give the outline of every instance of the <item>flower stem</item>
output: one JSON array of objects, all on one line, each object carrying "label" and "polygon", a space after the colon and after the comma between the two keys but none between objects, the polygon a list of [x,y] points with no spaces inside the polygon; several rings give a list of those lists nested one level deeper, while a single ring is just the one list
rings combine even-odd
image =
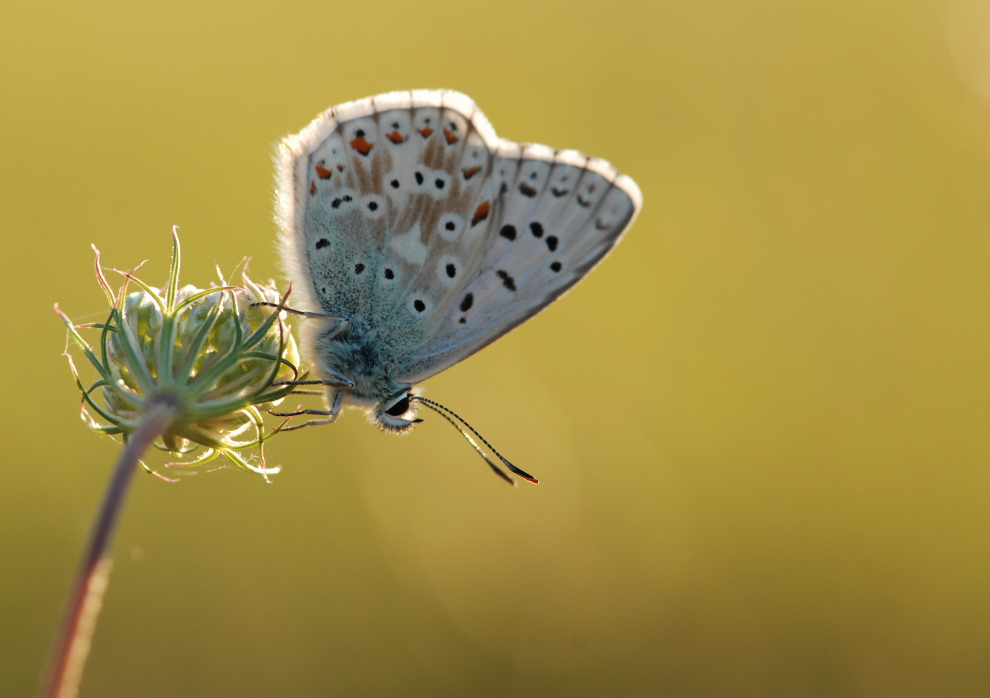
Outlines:
[{"label": "flower stem", "polygon": [[41,698],[76,698],[112,566],[110,547],[130,484],[141,456],[169,426],[177,411],[175,400],[164,396],[157,399],[150,398],[136,428],[130,435],[114,469],[102,502],[67,605],[60,632],[51,657]]}]

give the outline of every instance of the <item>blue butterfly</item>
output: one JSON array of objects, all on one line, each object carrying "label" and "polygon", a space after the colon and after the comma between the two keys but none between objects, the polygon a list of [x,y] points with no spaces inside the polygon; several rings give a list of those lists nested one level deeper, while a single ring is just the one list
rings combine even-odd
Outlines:
[{"label": "blue butterfly", "polygon": [[[458,92],[415,90],[380,95],[330,108],[297,135],[286,138],[279,146],[277,212],[283,261],[293,284],[294,302],[309,319],[303,327],[302,352],[325,391],[327,409],[296,412],[325,417],[300,426],[332,423],[346,404],[365,408],[370,421],[386,432],[401,433],[413,428],[417,404],[427,405],[457,426],[451,415],[480,438],[476,431],[444,406],[421,397],[413,386],[467,357],[543,310],[593,269],[619,241],[640,210],[643,198],[635,182],[603,160],[578,153],[500,139],[470,98]],[[491,449],[508,468],[523,478],[537,481]],[[513,481],[486,457],[490,466],[505,479]]]}]

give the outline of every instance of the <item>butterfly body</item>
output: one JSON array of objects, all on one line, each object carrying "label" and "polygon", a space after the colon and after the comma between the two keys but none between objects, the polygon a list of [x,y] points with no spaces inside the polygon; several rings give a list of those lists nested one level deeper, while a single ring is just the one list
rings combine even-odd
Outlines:
[{"label": "butterfly body", "polygon": [[[338,385],[328,386],[327,400],[334,417],[343,405],[373,408],[389,398],[399,399],[408,393],[413,385],[399,380],[403,365],[395,359],[397,348],[387,340],[394,338],[370,328],[364,318],[354,315],[343,330],[337,332],[339,323],[334,322],[311,333],[311,350],[316,374],[324,380],[337,381]],[[373,418],[382,428],[391,431],[411,426],[411,421],[407,424],[397,423],[386,414],[384,422]]]},{"label": "butterfly body", "polygon": [[499,139],[485,117],[465,95],[450,91],[410,91],[385,94],[331,108],[296,136],[285,139],[279,149],[278,215],[283,258],[293,283],[293,304],[319,317],[304,324],[303,349],[316,375],[327,383],[328,422],[346,405],[364,406],[373,422],[387,431],[404,432],[414,424],[409,393],[418,382],[462,360],[546,307],[590,271],[614,246],[642,206],[636,183],[596,157]]}]

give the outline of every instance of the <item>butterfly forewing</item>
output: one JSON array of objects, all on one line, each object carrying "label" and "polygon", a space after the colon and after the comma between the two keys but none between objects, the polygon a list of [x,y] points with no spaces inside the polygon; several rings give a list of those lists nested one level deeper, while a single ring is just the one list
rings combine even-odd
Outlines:
[{"label": "butterfly forewing", "polygon": [[540,311],[572,286],[609,252],[637,213],[642,201],[636,184],[603,161],[576,153],[498,139],[485,117],[467,96],[452,91],[414,91],[382,95],[330,109],[297,136],[285,140],[280,149],[279,215],[284,256],[303,309],[360,320],[374,332],[378,345],[400,366],[400,379],[412,384],[463,359]]}]

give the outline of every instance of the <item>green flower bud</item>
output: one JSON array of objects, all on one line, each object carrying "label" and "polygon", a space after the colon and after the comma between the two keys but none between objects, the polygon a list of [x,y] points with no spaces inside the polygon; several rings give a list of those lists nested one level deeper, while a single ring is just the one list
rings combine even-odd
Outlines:
[{"label": "green flower bud", "polygon": [[[294,387],[283,382],[299,379],[297,346],[282,313],[255,304],[284,302],[274,286],[253,283],[242,271],[243,286],[223,285],[206,289],[189,286],[178,287],[180,249],[177,235],[173,231],[173,253],[169,284],[157,291],[126,272],[124,285],[114,294],[103,276],[97,250],[97,276],[112,308],[107,322],[76,326],[56,307],[71,336],[100,376],[89,388],[84,386],[69,355],[70,368],[83,396],[83,418],[96,432],[129,436],[150,404],[167,402],[175,412],[158,446],[178,458],[193,456],[191,460],[169,464],[185,466],[202,464],[222,455],[243,469],[267,475],[277,470],[264,466],[263,445],[277,430],[265,432],[263,411],[282,401]],[[100,330],[100,344],[96,352],[77,331],[84,327]],[[251,464],[242,452],[257,448],[260,465]],[[94,412],[107,423],[98,423],[90,413]],[[126,293],[131,282],[140,290]]]}]

